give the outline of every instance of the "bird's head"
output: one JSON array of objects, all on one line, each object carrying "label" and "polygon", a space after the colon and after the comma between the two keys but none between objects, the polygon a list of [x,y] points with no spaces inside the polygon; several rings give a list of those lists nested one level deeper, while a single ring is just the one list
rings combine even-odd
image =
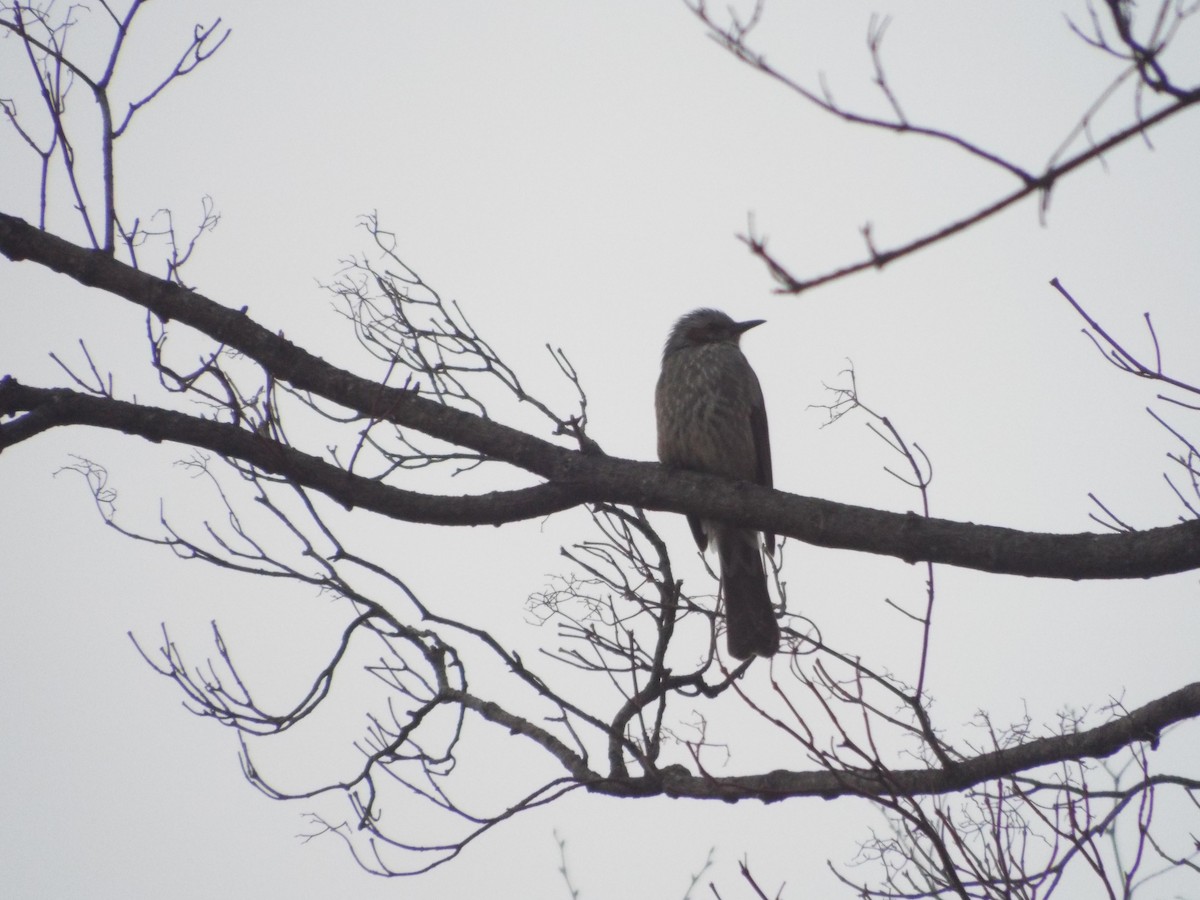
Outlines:
[{"label": "bird's head", "polygon": [[727,342],[737,345],[742,334],[749,329],[761,324],[766,320],[752,320],[737,322],[723,312],[713,309],[699,309],[686,314],[677,321],[669,336],[664,349],[664,357],[680,350],[712,343]]}]

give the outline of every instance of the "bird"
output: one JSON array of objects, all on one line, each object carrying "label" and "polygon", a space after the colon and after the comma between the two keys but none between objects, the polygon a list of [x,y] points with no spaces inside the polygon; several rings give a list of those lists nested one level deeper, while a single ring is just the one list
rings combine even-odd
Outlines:
[{"label": "bird", "polygon": [[[681,317],[673,327],[664,346],[661,372],[655,391],[658,458],[667,466],[773,486],[771,454],[765,402],[758,378],[738,345],[742,335],[765,320],[737,321],[716,309],[697,309]],[[687,520],[701,553],[715,543],[719,561],[727,627],[727,644],[730,655],[740,660],[773,656],[779,649],[780,633],[769,595],[758,531],[688,515]],[[768,553],[774,553],[775,535],[768,533],[761,535]]]}]

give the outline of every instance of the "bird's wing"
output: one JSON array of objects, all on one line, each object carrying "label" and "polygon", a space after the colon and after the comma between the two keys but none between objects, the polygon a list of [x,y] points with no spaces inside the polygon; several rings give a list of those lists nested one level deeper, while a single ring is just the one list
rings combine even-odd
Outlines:
[{"label": "bird's wing", "polygon": [[[766,411],[760,388],[751,409],[751,426],[756,456],[756,482],[767,487],[773,487],[773,477],[769,431]],[[768,552],[773,554],[775,545],[775,536],[770,533],[764,533],[764,541]]]}]

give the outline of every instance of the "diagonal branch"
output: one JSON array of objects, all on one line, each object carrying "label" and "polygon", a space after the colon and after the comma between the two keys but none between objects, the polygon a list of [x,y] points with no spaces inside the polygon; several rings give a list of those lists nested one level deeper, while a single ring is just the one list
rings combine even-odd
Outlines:
[{"label": "diagonal branch", "polygon": [[715,798],[731,802],[751,798],[770,802],[792,797],[813,796],[828,799],[841,796],[887,797],[946,794],[961,791],[986,782],[1060,762],[1085,759],[1103,759],[1136,742],[1148,742],[1154,749],[1162,732],[1172,724],[1200,716],[1200,681],[1179,689],[1103,725],[1088,730],[1052,736],[984,753],[947,768],[895,770],[855,769],[801,772],[779,770],[764,774],[715,778],[688,774],[680,768],[668,769],[649,777],[590,785],[592,791],[623,796],[644,796],[662,793],[672,797]]},{"label": "diagonal branch", "polygon": [[[709,36],[741,62],[779,84],[818,109],[850,124],[902,135],[912,134],[951,146],[1004,171],[1019,183],[987,206],[891,248],[877,248],[871,240],[870,227],[863,228],[868,250],[865,258],[815,275],[800,278],[766,247],[766,239],[752,231],[739,237],[779,283],[779,293],[794,294],[874,268],[879,268],[945,240],[995,216],[1033,194],[1047,195],[1059,180],[1081,167],[1103,157],[1108,151],[1140,135],[1200,102],[1200,87],[1181,88],[1171,83],[1157,60],[1183,19],[1195,10],[1177,10],[1174,24],[1147,47],[1133,39],[1127,19],[1119,13],[1117,0],[1110,0],[1121,39],[1129,52],[1115,54],[1130,62],[1129,73],[1139,71],[1145,84],[1171,98],[1169,103],[1147,116],[1139,108],[1134,122],[1061,161],[1057,151],[1040,171],[1025,168],[950,131],[915,124],[906,117],[886,77],[881,58],[881,44],[889,21],[873,17],[868,29],[867,41],[874,70],[874,82],[881,91],[892,113],[891,119],[855,112],[838,104],[825,84],[820,90],[809,88],[769,62],[764,54],[751,48],[747,39],[760,22],[762,7],[760,2],[749,19],[743,23],[734,11],[729,10],[730,25],[716,23],[705,0],[686,0],[686,5],[709,31]],[[1083,124],[1072,131],[1072,138],[1080,133],[1097,107],[1093,107],[1084,118]],[[1112,94],[1112,87],[1104,92],[1101,103]],[[1113,85],[1124,82],[1127,76],[1122,74]]]}]

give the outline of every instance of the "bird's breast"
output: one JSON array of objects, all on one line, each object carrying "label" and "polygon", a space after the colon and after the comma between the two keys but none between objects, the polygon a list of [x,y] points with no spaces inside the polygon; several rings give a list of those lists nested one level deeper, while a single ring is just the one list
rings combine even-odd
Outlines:
[{"label": "bird's breast", "polygon": [[678,351],[665,358],[656,391],[659,459],[665,464],[745,480],[755,480],[757,461],[750,412],[763,401],[756,377],[740,350],[730,344],[713,344]]}]

